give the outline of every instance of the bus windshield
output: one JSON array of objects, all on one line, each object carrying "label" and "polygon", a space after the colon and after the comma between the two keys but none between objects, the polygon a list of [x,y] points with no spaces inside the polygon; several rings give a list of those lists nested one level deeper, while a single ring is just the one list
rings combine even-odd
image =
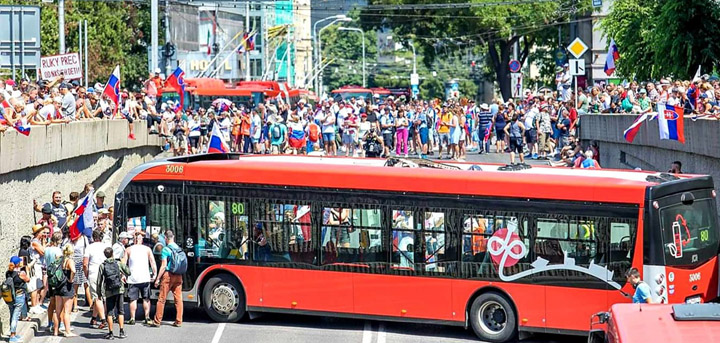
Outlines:
[{"label": "bus windshield", "polygon": [[694,266],[705,262],[718,254],[718,236],[717,215],[714,201],[710,199],[699,199],[688,205],[680,203],[665,207],[660,209],[660,214],[663,242],[663,249],[667,266]]}]

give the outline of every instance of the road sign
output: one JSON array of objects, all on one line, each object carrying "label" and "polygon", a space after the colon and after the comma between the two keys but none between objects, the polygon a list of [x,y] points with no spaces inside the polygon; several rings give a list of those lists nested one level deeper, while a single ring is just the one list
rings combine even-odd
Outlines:
[{"label": "road sign", "polygon": [[411,81],[410,82],[411,85],[419,85],[419,75],[416,73],[412,73],[410,77]]},{"label": "road sign", "polygon": [[511,73],[516,73],[520,71],[521,67],[521,65],[519,61],[517,60],[511,60],[509,63],[509,68]]},{"label": "road sign", "polygon": [[570,59],[569,62],[569,71],[571,76],[584,76],[586,73],[586,68],[585,59]]},{"label": "road sign", "polygon": [[588,49],[588,47],[580,38],[576,38],[567,48],[568,51],[576,58],[580,58]]},{"label": "road sign", "polygon": [[592,3],[593,7],[598,8],[602,7],[603,2],[601,1],[603,0],[593,0]]},{"label": "road sign", "polygon": [[522,95],[522,73],[511,73],[511,89],[512,97],[516,98],[520,98]]}]

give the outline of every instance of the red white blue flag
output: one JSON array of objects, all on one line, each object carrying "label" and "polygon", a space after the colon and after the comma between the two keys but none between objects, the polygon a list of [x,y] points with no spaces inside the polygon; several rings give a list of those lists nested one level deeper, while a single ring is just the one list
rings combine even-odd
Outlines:
[{"label": "red white blue flag", "polygon": [[27,123],[25,119],[20,119],[22,120],[19,120],[15,123],[14,128],[16,130],[21,134],[27,136],[29,136],[31,128],[30,127]]},{"label": "red white blue flag", "polygon": [[107,82],[103,91],[103,94],[107,96],[114,102],[115,106],[115,111],[116,113],[119,107],[120,91],[120,70],[118,65],[116,67],[110,76],[108,82]]},{"label": "red white blue flag", "polygon": [[611,76],[614,72],[616,68],[616,63],[620,58],[619,52],[616,44],[612,38],[607,54],[604,67],[604,71],[607,76]]},{"label": "red white blue flag", "polygon": [[679,106],[673,106],[662,103],[658,105],[658,119],[660,135],[660,139],[675,140],[681,143],[685,143],[683,118],[684,112],[683,108]]},{"label": "red white blue flag", "polygon": [[208,153],[226,153],[230,150],[227,144],[224,140],[223,136],[219,129],[219,124],[215,123],[213,126],[212,132],[209,143],[208,148]]},{"label": "red white blue flag", "polygon": [[78,202],[78,207],[74,210],[75,219],[71,226],[70,225],[69,233],[71,240],[74,240],[82,234],[86,234],[91,233],[94,225],[93,212],[93,200],[94,190],[90,190],[86,196]]},{"label": "red white blue flag", "polygon": [[184,76],[185,74],[183,70],[178,66],[172,74],[166,79],[165,84],[173,88],[178,92],[180,99],[179,105],[182,109],[184,106],[184,91],[185,85]]},{"label": "red white blue flag", "polygon": [[630,127],[624,131],[624,139],[630,143],[632,143],[640,128],[644,122],[645,122],[649,115],[648,113],[644,113],[637,117]]}]

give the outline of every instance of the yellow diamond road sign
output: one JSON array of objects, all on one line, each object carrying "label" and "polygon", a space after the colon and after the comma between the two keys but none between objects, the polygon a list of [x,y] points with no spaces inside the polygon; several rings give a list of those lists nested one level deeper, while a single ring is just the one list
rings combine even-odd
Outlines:
[{"label": "yellow diamond road sign", "polygon": [[588,47],[580,38],[576,38],[567,48],[568,51],[576,58],[580,58],[588,49]]}]

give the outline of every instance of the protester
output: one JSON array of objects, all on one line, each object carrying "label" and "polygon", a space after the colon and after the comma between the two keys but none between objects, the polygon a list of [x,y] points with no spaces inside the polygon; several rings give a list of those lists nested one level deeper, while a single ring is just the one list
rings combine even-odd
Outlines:
[{"label": "protester", "polygon": [[150,296],[151,282],[154,276],[157,275],[157,268],[152,251],[149,247],[143,244],[144,233],[141,231],[137,231],[134,236],[134,244],[126,249],[124,257],[131,273],[127,280],[128,288],[128,297],[130,301],[129,308],[130,313],[127,325],[135,325],[135,316],[137,308],[137,301],[141,298],[144,314],[144,324],[149,325],[154,324],[150,316]]},{"label": "protester", "polygon": [[[159,287],[160,290],[156,307],[156,314],[152,326],[157,327],[161,325],[163,317],[165,304],[168,292],[172,291],[174,299],[182,299],[182,284],[183,282],[181,273],[173,273],[173,268],[179,267],[171,264],[171,260],[175,260],[174,256],[182,252],[181,248],[175,243],[174,238],[175,236],[172,230],[166,230],[164,234],[167,243],[162,250],[161,259],[161,264],[154,282],[155,287]],[[178,327],[182,326],[183,310],[183,301],[174,301],[176,312],[176,318],[172,326]]]},{"label": "protester", "polygon": [[93,305],[93,311],[91,319],[91,326],[98,325],[98,329],[103,329],[107,324],[105,321],[105,308],[102,300],[101,289],[97,289],[97,282],[99,275],[99,267],[106,259],[104,252],[105,248],[110,248],[109,244],[103,242],[103,231],[95,230],[92,234],[93,243],[88,246],[85,252],[83,263],[84,272],[89,284],[91,298]]},{"label": "protester", "polygon": [[123,279],[130,275],[130,271],[125,264],[113,258],[113,248],[107,247],[103,250],[103,254],[106,259],[103,263],[99,265],[96,289],[98,290],[100,298],[104,300],[106,307],[105,317],[107,318],[107,325],[109,333],[103,338],[113,340],[114,336],[113,328],[115,316],[118,320],[119,332],[118,338],[122,339],[127,337],[124,330],[124,299],[125,287]]},{"label": "protester", "polygon": [[22,342],[24,337],[17,335],[17,326],[22,314],[22,309],[26,302],[26,285],[30,280],[28,273],[28,269],[21,258],[17,256],[12,256],[7,270],[5,274],[5,279],[12,279],[12,283],[13,287],[11,291],[12,301],[8,303],[10,314],[9,342]]}]

